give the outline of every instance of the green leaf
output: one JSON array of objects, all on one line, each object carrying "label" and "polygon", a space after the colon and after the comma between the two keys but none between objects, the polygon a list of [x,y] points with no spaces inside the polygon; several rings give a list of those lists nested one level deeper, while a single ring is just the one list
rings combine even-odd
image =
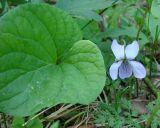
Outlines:
[{"label": "green leaf", "polygon": [[82,18],[91,20],[92,19],[96,20],[97,21],[98,21],[103,19],[95,12],[97,10],[106,8],[112,6],[112,4],[117,0],[58,0],[56,4],[56,6],[66,11],[72,15],[72,16]]},{"label": "green leaf", "polygon": [[0,111],[17,116],[23,116],[30,115],[44,108],[56,105],[60,103],[73,103],[87,104],[95,100],[102,90],[105,83],[105,71],[103,58],[99,50],[95,44],[86,40],[77,41],[82,38],[81,33],[77,25],[69,15],[58,9],[46,4],[24,4],[10,11],[0,19],[0,91]]},{"label": "green leaf", "polygon": [[29,128],[43,128],[43,124],[41,123],[40,119],[35,119],[33,120],[32,120],[28,123],[26,127]]},{"label": "green leaf", "polygon": [[160,9],[160,0],[154,0],[152,1],[151,12],[153,15],[154,16],[158,18],[160,18],[160,13],[158,13]]},{"label": "green leaf", "polygon": [[43,128],[43,125],[39,119],[35,119],[30,121],[24,126],[23,127],[24,121],[24,119],[19,117],[15,117],[17,118],[14,118],[12,124],[12,128]]},{"label": "green leaf", "polygon": [[60,125],[59,121],[57,121],[53,123],[50,127],[51,128],[59,128],[60,126]]},{"label": "green leaf", "polygon": [[13,120],[12,124],[12,128],[25,128],[22,126],[24,123],[24,119],[19,117],[15,117]]},{"label": "green leaf", "polygon": [[[148,25],[150,32],[151,35],[153,39],[155,39],[157,27],[159,32],[160,28],[160,24],[159,20],[160,20],[159,18],[155,18],[152,14],[148,15],[147,14],[146,23]],[[160,39],[160,34],[159,37]]]}]

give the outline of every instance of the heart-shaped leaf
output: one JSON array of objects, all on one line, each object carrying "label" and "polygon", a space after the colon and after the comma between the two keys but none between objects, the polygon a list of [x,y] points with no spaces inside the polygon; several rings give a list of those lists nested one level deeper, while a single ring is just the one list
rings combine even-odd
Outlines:
[{"label": "heart-shaped leaf", "polygon": [[10,11],[0,19],[0,111],[8,113],[12,115],[20,116],[24,116],[32,114],[43,108],[55,105],[61,103],[76,103],[87,104],[95,100],[103,88],[105,81],[105,70],[102,56],[96,45],[89,41],[85,40],[77,41],[81,39],[81,33],[77,25],[69,15],[58,9],[46,4],[24,4]]}]

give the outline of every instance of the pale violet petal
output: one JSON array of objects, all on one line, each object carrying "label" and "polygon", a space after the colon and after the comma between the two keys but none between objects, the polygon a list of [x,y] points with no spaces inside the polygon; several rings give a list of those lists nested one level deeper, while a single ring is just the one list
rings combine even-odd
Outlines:
[{"label": "pale violet petal", "polygon": [[123,59],[125,55],[124,54],[124,45],[122,45],[118,44],[117,40],[113,40],[112,43],[111,48],[117,60],[119,60]]},{"label": "pale violet petal", "polygon": [[111,76],[112,80],[116,80],[118,76],[118,69],[122,62],[123,61],[118,61],[120,62],[116,62],[112,64],[109,70],[110,78]]},{"label": "pale violet petal", "polygon": [[119,68],[119,76],[122,80],[123,79],[130,77],[132,74],[132,67],[130,63],[126,62],[122,62]]},{"label": "pale violet petal", "polygon": [[128,62],[132,65],[133,71],[133,73],[135,77],[141,79],[145,77],[146,75],[146,70],[144,66],[139,62],[135,61],[130,61]]},{"label": "pale violet petal", "polygon": [[139,45],[137,41],[133,41],[132,43],[126,46],[125,50],[125,54],[128,60],[129,59],[133,59],[138,55],[139,49]]}]

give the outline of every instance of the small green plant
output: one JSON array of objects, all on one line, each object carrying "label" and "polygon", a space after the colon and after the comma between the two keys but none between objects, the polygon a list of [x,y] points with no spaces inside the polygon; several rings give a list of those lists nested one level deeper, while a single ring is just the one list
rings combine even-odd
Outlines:
[{"label": "small green plant", "polygon": [[145,117],[146,122],[146,126],[147,128],[151,127],[152,128],[156,128],[160,127],[160,93],[158,93],[158,97],[157,100],[150,102],[148,106],[147,107],[149,112],[150,113],[142,117]]},{"label": "small green plant", "polygon": [[95,114],[95,123],[98,124],[102,124],[107,127],[120,128],[124,126],[129,127],[133,127],[140,128],[139,120],[135,117],[138,117],[138,113],[136,109],[132,106],[131,102],[123,98],[118,101],[119,102],[113,103],[108,103],[110,104],[104,103],[100,104],[96,113]]}]

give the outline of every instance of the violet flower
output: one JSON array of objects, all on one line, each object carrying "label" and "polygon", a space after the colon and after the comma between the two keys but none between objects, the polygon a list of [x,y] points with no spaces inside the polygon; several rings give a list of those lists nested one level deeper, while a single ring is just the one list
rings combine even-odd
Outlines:
[{"label": "violet flower", "polygon": [[118,76],[122,79],[124,79],[130,77],[132,74],[137,78],[141,79],[145,77],[146,75],[146,71],[144,67],[140,62],[134,61],[135,58],[138,54],[139,50],[139,46],[137,41],[134,41],[130,44],[125,47],[125,45],[122,45],[118,44],[117,40],[113,40],[111,47],[112,50],[115,56],[116,60],[116,62],[112,64],[109,70],[109,73],[112,79],[115,80],[119,77]]}]

